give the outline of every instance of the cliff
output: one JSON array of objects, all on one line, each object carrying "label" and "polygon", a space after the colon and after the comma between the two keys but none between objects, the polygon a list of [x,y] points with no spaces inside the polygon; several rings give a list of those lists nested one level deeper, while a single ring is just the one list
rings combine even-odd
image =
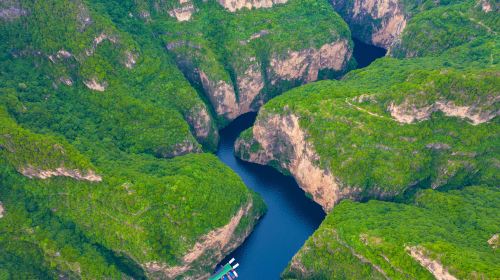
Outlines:
[{"label": "cliff", "polygon": [[[211,108],[197,93],[164,48],[149,24],[156,13],[137,18],[121,1],[103,3],[59,0],[39,2],[17,1],[0,2],[1,48],[3,54],[0,65],[0,181],[1,214],[0,259],[0,278],[47,279],[152,278],[146,263],[158,263],[173,267],[184,266],[184,256],[189,255],[189,269],[177,274],[178,278],[194,278],[206,276],[222,258],[245,239],[264,210],[263,202],[258,196],[247,189],[239,177],[210,153],[218,147],[218,132]],[[190,254],[192,248],[203,250],[203,254]],[[224,232],[225,240],[213,238]]]},{"label": "cliff", "polygon": [[[199,4],[196,16],[199,20],[187,22],[166,22],[163,18],[153,16],[151,20],[164,23],[161,34],[167,50],[172,54],[178,65],[190,82],[204,94],[219,119],[219,126],[223,126],[240,115],[251,111],[255,111],[268,100],[286,90],[299,85],[326,78],[338,77],[347,71],[352,67],[352,44],[348,28],[327,3],[322,1],[318,4],[308,0],[300,0],[275,6],[270,2],[220,2],[226,9],[214,4]],[[317,11],[314,18],[306,14],[306,7]],[[307,31],[297,33],[296,26],[307,26]],[[269,7],[269,9],[247,9],[242,7]],[[266,21],[255,21],[256,18],[266,18]]]},{"label": "cliff", "polygon": [[[498,277],[500,272],[494,265],[498,260],[497,252],[487,247],[486,238],[495,232],[491,225],[496,224],[495,217],[499,211],[495,204],[499,199],[498,188],[476,187],[468,187],[462,190],[443,192],[429,190],[418,192],[414,199],[406,203],[371,201],[367,203],[341,202],[327,218],[320,227],[306,242],[304,246],[294,257],[282,275],[282,279],[367,279],[473,279],[477,278],[494,279]],[[466,215],[468,219],[463,219],[462,213]],[[481,200],[481,207],[476,202]],[[465,235],[470,237],[465,240]]]},{"label": "cliff", "polygon": [[[487,151],[495,155],[494,142],[499,112],[498,71],[484,67],[480,63],[489,63],[488,55],[481,52],[495,52],[488,43],[477,46],[483,59],[471,58],[467,69],[455,68],[454,59],[461,68],[467,62],[455,50],[438,57],[416,59],[402,63],[395,59],[386,59],[364,69],[352,72],[338,82],[322,82],[298,88],[272,100],[262,108],[253,127],[241,135],[236,145],[236,154],[244,160],[273,166],[284,172],[292,175],[306,192],[327,211],[331,210],[334,204],[345,198],[364,199],[397,197],[416,187],[442,188],[449,186],[463,186],[471,182],[494,184],[498,167],[492,158],[482,152]],[[443,69],[441,63],[453,66]],[[468,53],[468,46],[460,50]]]}]

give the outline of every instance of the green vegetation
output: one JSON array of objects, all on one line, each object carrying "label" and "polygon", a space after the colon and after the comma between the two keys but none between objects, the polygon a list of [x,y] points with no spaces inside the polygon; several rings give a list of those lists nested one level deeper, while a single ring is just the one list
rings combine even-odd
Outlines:
[{"label": "green vegetation", "polygon": [[320,166],[329,169],[341,181],[341,187],[362,189],[361,198],[376,196],[395,196],[401,194],[410,186],[418,184],[422,187],[453,187],[474,184],[495,185],[499,179],[498,167],[495,163],[499,155],[498,144],[498,118],[476,125],[468,124],[471,120],[444,116],[442,111],[430,112],[429,120],[421,120],[411,124],[403,124],[395,120],[390,111],[391,105],[402,106],[404,113],[412,116],[439,101],[469,108],[471,112],[482,116],[495,115],[500,107],[497,99],[500,82],[498,78],[498,42],[497,38],[483,37],[457,48],[451,49],[440,56],[400,60],[392,58],[380,59],[367,68],[350,72],[342,81],[324,81],[300,87],[272,100],[264,106],[258,118],[263,119],[272,114],[297,114],[300,118],[300,125],[308,134],[309,139],[320,157]]},{"label": "green vegetation", "polygon": [[500,202],[500,192],[498,188],[475,186],[463,189],[444,192],[428,190],[418,192],[411,203],[404,204],[376,201],[361,203],[346,201],[340,203],[326,219],[297,255],[282,276],[285,279],[355,279],[367,278],[384,279],[383,274],[392,279],[434,279],[430,272],[420,265],[410,254],[410,248],[418,248],[425,252],[425,256],[442,264],[449,273],[460,279],[497,279],[500,275],[500,270],[497,265],[500,260],[499,253],[486,242],[498,231],[500,210],[498,206]]},{"label": "green vegetation", "polygon": [[[171,266],[184,264],[183,257],[203,235],[227,224],[240,209],[253,201],[253,207],[243,217],[233,237],[240,243],[265,209],[260,198],[246,188],[240,178],[213,155],[201,152],[216,150],[218,139],[216,126],[206,105],[182,74],[146,24],[138,19],[128,19],[128,13],[97,1],[26,1],[6,3],[24,11],[18,18],[0,19],[1,53],[0,66],[0,200],[5,211],[0,219],[0,278],[20,278],[55,279],[62,275],[72,278],[92,279],[133,277],[139,279],[149,276],[146,263],[155,262]],[[46,179],[29,179],[19,173],[26,167],[33,167],[33,173],[53,172],[57,169],[76,171],[84,175],[91,170],[103,179],[100,183],[57,176]],[[185,274],[202,275],[210,271],[217,260],[213,258],[197,263]],[[205,254],[226,254],[228,248],[210,248]],[[89,89],[92,80],[103,87],[103,91]]]},{"label": "green vegetation", "polygon": [[[499,48],[497,7],[491,3],[493,11],[488,12],[479,1],[438,1],[402,1],[408,21],[405,31],[390,51],[391,56],[380,59],[363,69],[351,71],[339,81],[322,81],[293,89],[265,104],[256,119],[260,129],[279,130],[269,120],[277,116],[284,120],[290,115],[298,116],[300,126],[317,155],[307,159],[335,177],[341,191],[354,193],[353,198],[363,202],[343,201],[336,205],[318,230],[305,244],[282,275],[284,279],[429,279],[434,277],[417,258],[435,261],[435,270],[441,265],[444,271],[460,279],[496,279],[500,277],[496,247],[487,242],[498,233],[499,198],[499,117]],[[275,159],[267,163],[282,171],[291,159],[288,137],[297,137],[289,134],[266,140],[268,145],[266,153]],[[263,148],[249,129],[240,136],[242,143],[237,155],[247,159],[262,152]],[[352,31],[357,36],[368,29]],[[388,200],[392,202],[376,201],[372,199]],[[310,184],[304,187],[319,187]]]}]

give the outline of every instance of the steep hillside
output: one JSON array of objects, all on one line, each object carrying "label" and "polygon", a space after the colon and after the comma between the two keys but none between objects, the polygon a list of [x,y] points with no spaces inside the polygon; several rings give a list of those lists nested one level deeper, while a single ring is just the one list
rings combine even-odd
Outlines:
[{"label": "steep hillside", "polygon": [[0,191],[1,210],[0,221],[0,278],[18,277],[25,279],[69,278],[98,279],[104,277],[113,279],[154,277],[165,278],[205,277],[221,259],[243,241],[264,209],[263,200],[246,188],[239,177],[214,156],[203,151],[214,151],[218,141],[216,126],[209,109],[142,21],[124,22],[107,13],[100,3],[89,1],[3,1],[0,7],[1,60],[0,67]]},{"label": "steep hillside", "polygon": [[434,1],[428,0],[419,1],[408,0],[331,0],[332,5],[346,21],[349,25],[355,37],[365,42],[389,49],[393,56],[419,56],[439,53],[451,47],[457,46],[483,35],[488,34],[494,34],[498,32],[499,24],[497,15],[499,7],[495,1],[489,0]]},{"label": "steep hillside", "polygon": [[353,46],[347,26],[326,1],[291,0],[289,1],[232,1],[184,1],[176,2],[140,1],[133,15],[142,18],[157,34],[191,83],[201,91],[212,105],[221,125],[225,125],[229,121],[246,112],[255,111],[266,101],[284,91],[298,85],[324,78],[338,77],[353,67],[354,63],[351,59]]},{"label": "steep hillside", "polygon": [[498,188],[476,187],[468,187],[463,190],[444,192],[429,190],[419,192],[410,203],[404,204],[376,201],[361,203],[345,201],[338,205],[294,258],[287,269],[282,275],[283,279],[496,279],[500,276],[498,264],[500,258],[497,251],[498,239],[500,192]]},{"label": "steep hillside", "polygon": [[[425,1],[409,10],[407,1],[339,1],[348,8],[352,4],[358,14],[366,19],[367,13],[358,9],[415,11],[403,24],[407,27],[399,34],[389,36],[391,44],[377,44],[389,48],[391,56],[378,60],[366,68],[350,72],[339,81],[324,81],[296,88],[272,100],[262,108],[253,127],[242,133],[235,145],[237,155],[244,160],[273,166],[284,173],[292,175],[306,192],[329,213],[323,224],[293,259],[282,277],[288,279],[495,279],[499,277],[497,253],[498,231],[495,219],[498,214],[499,151],[500,77],[496,6],[488,1],[455,1],[436,7]],[[361,29],[354,29],[354,36],[360,36]],[[391,24],[391,19],[373,22]],[[348,21],[352,28],[359,24]],[[483,187],[465,187],[479,184]]]},{"label": "steep hillside", "polygon": [[448,52],[439,57],[427,57],[410,60],[382,59],[367,68],[351,72],[341,81],[321,82],[296,89],[271,101],[263,107],[253,128],[243,133],[236,144],[237,154],[243,159],[263,164],[269,164],[293,175],[303,189],[328,211],[343,198],[365,199],[374,197],[389,198],[404,194],[408,190],[415,187],[426,187],[439,188],[479,183],[495,185],[498,180],[498,144],[499,82],[497,61],[490,59],[498,56],[497,40],[484,38]]}]

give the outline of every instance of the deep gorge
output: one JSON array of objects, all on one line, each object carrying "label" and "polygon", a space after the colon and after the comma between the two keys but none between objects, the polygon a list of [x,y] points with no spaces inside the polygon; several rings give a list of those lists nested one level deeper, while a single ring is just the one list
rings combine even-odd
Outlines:
[{"label": "deep gorge", "polygon": [[[220,131],[220,142],[217,155],[221,161],[227,165],[241,177],[246,185],[263,197],[268,209],[251,234],[240,247],[226,257],[221,263],[223,264],[233,257],[237,259],[240,264],[238,272],[242,280],[249,279],[279,279],[280,275],[293,257],[309,237],[318,227],[325,217],[325,213],[319,205],[306,196],[305,192],[299,188],[293,177],[283,175],[272,167],[245,162],[235,157],[234,152],[234,142],[242,131],[252,126],[255,120],[256,113],[247,113],[234,120],[226,127]],[[354,40],[355,45],[353,54],[361,67],[365,67],[376,59],[385,55],[385,50],[362,43],[358,40]]]}]

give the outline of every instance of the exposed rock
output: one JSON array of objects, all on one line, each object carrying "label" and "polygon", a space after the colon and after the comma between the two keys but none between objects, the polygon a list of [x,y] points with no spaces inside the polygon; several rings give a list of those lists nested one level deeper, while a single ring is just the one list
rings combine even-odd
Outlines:
[{"label": "exposed rock", "polygon": [[58,51],[56,55],[58,59],[63,58],[68,58],[72,57],[72,54],[69,52],[63,49],[62,49]]},{"label": "exposed rock", "polygon": [[83,3],[79,2],[78,5],[77,21],[79,24],[78,30],[81,32],[83,32],[88,28],[86,27],[90,26],[93,22],[91,18],[90,13]]},{"label": "exposed rock", "polygon": [[431,143],[426,145],[426,148],[436,150],[449,150],[451,148],[448,144],[444,143]]},{"label": "exposed rock", "polygon": [[0,218],[3,218],[5,211],[2,203],[0,200]]},{"label": "exposed rock", "polygon": [[494,249],[497,249],[500,245],[500,237],[498,233],[496,234],[495,234],[487,241],[490,246]]},{"label": "exposed rock", "polygon": [[197,144],[193,141],[186,140],[173,146],[173,150],[167,153],[159,152],[158,152],[157,156],[165,158],[172,158],[178,156],[184,155],[190,153],[196,153],[201,152],[201,150]]},{"label": "exposed rock", "polygon": [[96,174],[93,170],[89,170],[85,173],[77,169],[68,169],[64,167],[59,167],[53,170],[49,169],[45,170],[28,165],[28,166],[24,167],[19,170],[20,173],[29,178],[34,178],[45,179],[56,176],[61,176],[70,177],[77,180],[84,180],[92,182],[98,182],[102,181],[102,177]]},{"label": "exposed rock", "polygon": [[68,86],[72,86],[73,84],[73,82],[71,78],[66,77],[62,77],[61,76],[60,81],[63,83]]},{"label": "exposed rock", "polygon": [[276,55],[271,59],[270,63],[269,76],[271,76],[271,84],[274,84],[280,80],[301,80],[305,83],[309,82],[316,81],[318,77],[319,70],[329,69],[337,71],[340,71],[344,69],[351,57],[352,52],[346,40],[342,40],[340,41],[324,45],[319,49],[314,49],[312,48],[299,51],[289,51],[284,58]]},{"label": "exposed rock", "polygon": [[256,8],[256,9],[261,8],[269,8],[277,4],[283,4],[287,2],[289,0],[218,0],[219,4],[231,12],[234,12],[241,9],[245,8],[249,9]]},{"label": "exposed rock", "polygon": [[[188,122],[193,129],[195,133],[196,139],[207,139],[207,138],[212,130],[212,122],[211,118],[205,106],[197,106],[192,108],[188,114],[187,119]],[[218,137],[216,129],[212,131],[216,134],[215,137]]]},{"label": "exposed rock", "polygon": [[198,49],[198,50],[201,49],[201,46],[197,44],[191,43],[193,42],[180,40],[178,41],[169,42],[166,46],[167,50],[174,50],[177,48],[186,46],[191,48]]},{"label": "exposed rock", "polygon": [[406,26],[407,20],[403,11],[401,1],[395,0],[357,0],[353,1],[335,0],[331,0],[334,7],[350,25],[355,34],[354,35],[364,42],[388,49],[399,37]]},{"label": "exposed rock", "polygon": [[89,89],[101,92],[105,91],[107,87],[107,82],[99,83],[95,78],[90,80],[84,81],[84,83]]},{"label": "exposed rock", "polygon": [[[201,237],[197,243],[193,247],[183,258],[182,265],[171,267],[163,263],[157,262],[149,262],[144,264],[145,269],[150,273],[160,273],[167,279],[173,279],[190,269],[192,263],[201,257],[206,252],[210,250],[215,250],[215,254],[211,255],[211,259],[220,261],[226,253],[238,246],[246,237],[249,232],[235,242],[231,242],[234,237],[235,231],[243,217],[249,214],[250,211],[253,206],[252,202],[239,209],[239,210],[231,219],[228,224],[220,228],[214,230]],[[207,275],[201,278],[208,278],[208,275]]]},{"label": "exposed rock", "polygon": [[[253,127],[253,139],[250,141],[256,141],[261,148],[256,152],[251,150],[251,146],[256,144],[240,139],[235,143],[235,151],[242,159],[259,164],[268,164],[271,162],[277,162],[281,168],[289,171],[303,190],[312,195],[313,200],[322,206],[325,211],[330,211],[337,202],[344,198],[354,198],[361,190],[354,188],[341,187],[339,182],[328,169],[323,169],[318,166],[319,157],[312,146],[307,140],[307,134],[299,127],[299,118],[293,114],[283,116],[276,114],[272,114],[263,118],[259,118]],[[245,153],[248,157],[243,156]]]},{"label": "exposed rock", "polygon": [[169,11],[168,10],[168,14],[172,17],[174,17],[179,21],[188,21],[190,20],[192,15],[195,11],[195,6],[191,3],[185,3],[187,4],[180,6],[182,7],[175,8]]},{"label": "exposed rock", "polygon": [[129,51],[128,51],[124,54],[126,55],[125,59],[125,63],[124,63],[126,68],[131,69],[135,66],[138,55],[133,53]]},{"label": "exposed rock", "polygon": [[499,110],[484,110],[475,105],[467,106],[456,106],[453,101],[438,101],[433,104],[421,107],[417,107],[407,102],[397,105],[393,103],[389,104],[388,110],[393,118],[402,123],[410,123],[417,122],[429,119],[432,113],[439,111],[443,112],[446,116],[457,117],[464,119],[468,119],[474,126],[491,120],[500,114]]},{"label": "exposed rock", "polygon": [[[239,115],[255,110],[255,109],[251,107],[254,101],[259,95],[261,91],[264,87],[264,80],[261,71],[261,67],[259,63],[256,63],[249,66],[245,72],[237,77],[237,81],[239,96],[238,104],[239,108]],[[261,101],[258,105],[258,106],[263,105]]]},{"label": "exposed rock", "polygon": [[17,19],[23,16],[27,15],[27,11],[24,10],[19,7],[14,6],[10,6],[12,7],[0,8],[0,18],[1,20],[10,21]]},{"label": "exposed rock", "polygon": [[492,5],[489,0],[479,0],[478,3],[480,6],[483,12],[488,13],[494,10],[493,7],[495,5],[494,3],[492,7]]},{"label": "exposed rock", "polygon": [[199,74],[202,85],[204,90],[217,114],[226,118],[230,120],[234,119],[238,116],[239,110],[234,89],[231,85],[226,82],[221,80],[217,82],[211,81],[206,74],[202,71],[200,71]]},{"label": "exposed rock", "polygon": [[432,259],[428,257],[423,248],[419,247],[407,247],[405,248],[413,258],[419,262],[421,266],[422,266],[432,273],[437,280],[458,280],[457,278],[450,274],[446,268],[438,261]]},{"label": "exposed rock", "polygon": [[241,45],[245,45],[249,43],[253,40],[260,38],[263,36],[270,34],[270,32],[269,31],[265,29],[251,35],[249,39],[241,41],[240,42]]},{"label": "exposed rock", "polygon": [[100,35],[94,38],[92,46],[85,51],[86,55],[89,56],[93,55],[98,45],[102,43],[104,40],[108,40],[113,43],[117,43],[118,41],[118,39],[114,36],[109,36],[105,33],[101,33]]}]

